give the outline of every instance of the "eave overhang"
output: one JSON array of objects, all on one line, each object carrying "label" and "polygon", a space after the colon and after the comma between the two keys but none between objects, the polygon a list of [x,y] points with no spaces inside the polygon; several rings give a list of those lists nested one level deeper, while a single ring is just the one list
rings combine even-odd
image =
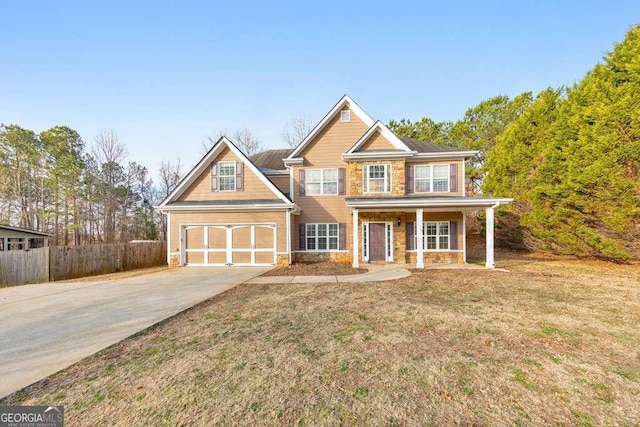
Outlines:
[{"label": "eave overhang", "polygon": [[253,211],[279,211],[290,210],[295,213],[300,211],[299,207],[294,203],[288,204],[256,204],[248,203],[246,204],[218,205],[205,204],[175,205],[155,206],[156,209],[163,212],[170,212],[181,211],[185,212],[198,211],[237,211],[241,212],[246,210]]},{"label": "eave overhang", "polygon": [[513,198],[481,198],[459,197],[431,197],[427,198],[413,197],[390,197],[388,198],[349,198],[345,199],[346,205],[351,208],[374,209],[385,209],[426,208],[441,208],[457,210],[475,210],[495,207],[513,202]]}]

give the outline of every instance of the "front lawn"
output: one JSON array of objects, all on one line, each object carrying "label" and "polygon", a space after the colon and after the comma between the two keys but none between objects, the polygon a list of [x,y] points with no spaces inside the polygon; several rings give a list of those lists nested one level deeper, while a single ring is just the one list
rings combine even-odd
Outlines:
[{"label": "front lawn", "polygon": [[416,270],[411,277],[391,282],[297,285],[242,285],[75,365],[65,371],[5,399],[1,404],[65,405],[68,425],[244,425],[248,424],[447,425],[638,425],[640,418],[640,292],[638,267],[546,257],[513,255],[513,259],[499,263],[511,273],[479,270]]}]

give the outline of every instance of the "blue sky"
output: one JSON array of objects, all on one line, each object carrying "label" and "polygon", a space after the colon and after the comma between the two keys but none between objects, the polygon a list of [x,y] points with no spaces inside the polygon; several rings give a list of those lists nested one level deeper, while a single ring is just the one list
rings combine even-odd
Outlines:
[{"label": "blue sky", "polygon": [[38,132],[60,124],[76,129],[90,145],[101,130],[113,129],[130,153],[129,159],[146,165],[154,174],[161,160],[180,158],[189,166],[199,159],[206,135],[247,127],[269,148],[283,147],[278,135],[290,119],[304,114],[317,122],[345,92],[357,101],[372,117],[382,120],[428,116],[436,120],[456,120],[481,100],[500,94],[512,95],[575,83],[640,20],[639,1],[367,1],[330,2],[324,1],[145,1],[70,2],[4,0],[0,23],[0,123],[14,123]]}]

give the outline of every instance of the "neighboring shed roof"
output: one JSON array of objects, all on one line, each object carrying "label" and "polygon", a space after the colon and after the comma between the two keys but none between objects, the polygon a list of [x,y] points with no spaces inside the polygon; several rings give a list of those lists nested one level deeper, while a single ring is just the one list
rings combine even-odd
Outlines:
[{"label": "neighboring shed roof", "polygon": [[267,150],[256,154],[250,157],[250,160],[261,170],[284,170],[286,169],[282,159],[283,159],[289,156],[294,149],[273,149],[271,150]]},{"label": "neighboring shed roof", "polygon": [[397,137],[410,149],[419,153],[442,152],[449,152],[464,151],[459,148],[444,145],[436,144],[402,136]]},{"label": "neighboring shed roof", "polygon": [[43,236],[44,237],[49,237],[53,236],[53,234],[24,228],[11,226],[7,225],[0,225],[0,234],[4,230],[16,232],[23,233],[31,235]]}]

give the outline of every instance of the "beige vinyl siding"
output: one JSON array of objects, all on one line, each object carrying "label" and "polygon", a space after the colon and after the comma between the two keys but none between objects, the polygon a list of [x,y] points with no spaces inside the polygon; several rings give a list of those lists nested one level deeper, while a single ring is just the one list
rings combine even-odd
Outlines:
[{"label": "beige vinyl siding", "polygon": [[[180,225],[189,225],[230,224],[240,224],[244,223],[248,224],[259,223],[275,223],[277,227],[277,252],[285,253],[287,249],[286,242],[286,212],[280,211],[263,212],[253,211],[248,212],[170,212],[170,219],[171,228],[170,233],[170,252],[179,252],[180,244]],[[257,246],[261,248],[261,243],[257,241]]]},{"label": "beige vinyl siding", "polygon": [[290,194],[290,176],[288,175],[272,175],[267,178],[281,191],[286,194]]},{"label": "beige vinyl siding", "polygon": [[[456,196],[462,196],[462,190],[464,185],[463,178],[463,169],[464,165],[462,160],[440,160],[436,161],[430,161],[432,162],[422,161],[413,163],[407,163],[407,166],[424,165],[434,165],[457,164],[457,192],[435,192],[415,193],[415,195],[419,195]],[[415,179],[415,172],[414,177]]]},{"label": "beige vinyl siding", "polygon": [[379,131],[375,131],[365,142],[357,151],[359,152],[375,150],[397,150]]},{"label": "beige vinyl siding", "polygon": [[[429,212],[425,211],[423,214],[423,222],[442,221],[457,221],[458,250],[462,251],[463,247],[463,242],[464,238],[463,233],[463,222],[464,220],[462,212]],[[416,222],[416,217],[415,213],[406,213],[405,218],[405,222]]]},{"label": "beige vinyl siding", "polygon": [[[346,123],[340,122],[340,113],[338,112],[333,118],[315,138],[307,145],[299,157],[304,157],[304,166],[315,167],[340,167],[343,165],[342,154],[347,152],[360,138],[367,130],[367,126],[360,120],[356,114],[351,113],[351,121]],[[297,178],[295,174],[293,178]]]},{"label": "beige vinyl siding", "polygon": [[297,196],[295,202],[302,210],[300,215],[292,216],[293,221],[292,230],[292,250],[299,250],[299,224],[314,223],[347,223],[347,230],[346,249],[350,250],[351,244],[349,236],[351,236],[351,210],[345,205],[345,196],[336,196]]},{"label": "beige vinyl siding", "polygon": [[[243,170],[243,191],[211,191],[211,171],[209,166],[196,181],[180,196],[179,201],[194,201],[217,200],[262,199],[279,199],[245,164]],[[241,161],[226,147],[212,163],[222,161]]]}]

